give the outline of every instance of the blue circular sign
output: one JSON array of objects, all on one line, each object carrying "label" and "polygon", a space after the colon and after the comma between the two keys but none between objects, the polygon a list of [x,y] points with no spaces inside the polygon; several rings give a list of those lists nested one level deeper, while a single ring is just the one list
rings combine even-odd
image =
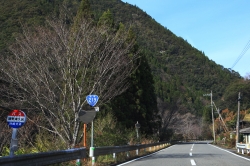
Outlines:
[{"label": "blue circular sign", "polygon": [[23,126],[26,121],[26,115],[23,111],[19,110],[14,110],[10,112],[7,118],[7,122],[10,127],[15,128],[19,128]]}]

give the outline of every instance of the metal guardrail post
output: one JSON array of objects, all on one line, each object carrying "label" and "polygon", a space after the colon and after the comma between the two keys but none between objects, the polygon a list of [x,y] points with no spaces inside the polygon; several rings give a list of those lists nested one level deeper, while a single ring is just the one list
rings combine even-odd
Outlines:
[{"label": "metal guardrail post", "polygon": [[126,152],[128,159],[130,155],[129,156],[129,151]]},{"label": "metal guardrail post", "polygon": [[113,153],[113,160],[116,161],[116,153]]},{"label": "metal guardrail post", "polygon": [[76,166],[80,166],[81,163],[79,158],[78,160],[77,158],[76,162]]},{"label": "metal guardrail post", "polygon": [[89,157],[92,157],[92,165],[96,164],[95,163],[95,157],[94,153],[95,147],[90,147],[89,150]]}]

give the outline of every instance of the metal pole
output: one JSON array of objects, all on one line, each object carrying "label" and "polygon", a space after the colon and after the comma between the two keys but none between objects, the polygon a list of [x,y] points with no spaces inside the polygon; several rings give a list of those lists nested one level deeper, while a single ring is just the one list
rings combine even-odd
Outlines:
[{"label": "metal pole", "polygon": [[137,123],[135,125],[137,136],[137,140],[139,145],[139,132],[138,131],[140,127],[140,125],[137,120]]},{"label": "metal pole", "polygon": [[238,105],[237,118],[236,131],[236,146],[238,142],[239,144],[239,119],[240,105],[240,93],[239,91],[238,98]]},{"label": "metal pole", "polygon": [[[137,139],[137,146],[139,143],[139,139],[138,128],[136,126]],[[136,151],[136,155],[140,154],[139,153],[137,148]],[[138,122],[137,121],[137,123],[138,123]]]},{"label": "metal pole", "polygon": [[94,125],[92,120],[92,122],[91,135],[91,147],[93,147],[94,141],[93,142],[93,137]]},{"label": "metal pole", "polygon": [[139,141],[139,139],[138,128],[136,128],[137,138],[138,143]]},{"label": "metal pole", "polygon": [[12,135],[10,147],[10,156],[14,156],[14,152],[15,150],[14,146],[18,146],[13,144],[15,144],[14,141],[16,140],[17,130],[16,128],[13,128],[12,133]]},{"label": "metal pole", "polygon": [[[139,132],[138,131],[140,127],[140,125],[137,120],[137,123],[135,125],[137,136],[137,145],[140,144],[139,139]],[[136,150],[136,155],[140,154],[139,153],[139,150],[137,148]]]},{"label": "metal pole", "polygon": [[[94,133],[93,135],[94,131],[94,124],[92,119],[92,123],[91,134],[91,147],[94,148],[94,142],[93,137]],[[95,165],[95,158],[93,155],[92,160],[92,166]]]},{"label": "metal pole", "polygon": [[84,140],[83,138],[83,146],[86,147],[87,146],[86,143],[86,134],[87,136],[86,129],[86,125],[87,127],[86,123],[84,123],[84,127],[83,132],[84,135],[83,136]]},{"label": "metal pole", "polygon": [[213,130],[214,144],[215,142],[215,131],[214,120],[213,107],[212,94],[212,90],[211,93],[211,106],[212,116]]}]

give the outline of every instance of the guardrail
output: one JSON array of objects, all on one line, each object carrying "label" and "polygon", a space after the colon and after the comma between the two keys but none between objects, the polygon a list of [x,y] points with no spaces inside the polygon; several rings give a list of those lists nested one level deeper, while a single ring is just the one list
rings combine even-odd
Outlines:
[{"label": "guardrail", "polygon": [[[165,146],[168,142],[158,142],[160,143],[144,144],[134,145],[118,146],[110,147],[112,146],[108,147],[92,147],[92,150],[90,147],[90,157],[103,155],[116,153],[132,151],[133,150],[148,148],[148,147],[161,146],[161,147]],[[92,151],[94,152],[91,152]]]},{"label": "guardrail", "polygon": [[127,157],[129,157],[129,152],[135,150],[136,150],[136,154],[137,156],[141,154],[139,154],[139,149],[144,149],[144,153],[146,150],[146,148],[154,148],[153,151],[156,151],[156,149],[161,149],[165,147],[170,142],[157,142],[159,143],[144,144],[132,145],[118,146],[110,147],[112,146],[102,147],[90,147],[89,152],[89,157],[92,157],[92,165],[94,165],[95,161],[95,157],[103,155],[113,154],[113,159],[115,162],[117,154],[117,153],[126,152],[127,152]]},{"label": "guardrail", "polygon": [[169,142],[160,142],[148,144],[128,145],[122,146],[118,146],[96,147],[90,147],[89,152],[89,157],[88,154],[88,150],[85,148],[80,148],[72,149],[57,151],[46,152],[30,154],[21,155],[13,156],[0,157],[0,165],[3,166],[18,166],[22,165],[29,166],[33,165],[32,166],[36,165],[37,166],[41,166],[58,163],[90,157],[95,157],[103,155],[112,154],[113,154],[114,159],[116,157],[116,153],[127,152],[131,151],[136,150],[136,155],[138,155],[139,149],[154,148],[153,151],[157,149],[161,149],[165,147],[169,144],[183,143],[183,141],[173,141]]},{"label": "guardrail", "polygon": [[250,153],[250,144],[246,144],[238,143],[236,145],[237,151],[239,154],[241,149],[241,153],[244,154],[245,149],[247,154]]},{"label": "guardrail", "polygon": [[74,160],[82,158],[86,158],[86,148],[78,148],[76,149],[71,149],[59,151],[43,152],[42,153],[28,154],[23,155],[11,156],[1,157],[0,160],[0,165],[3,166],[22,166],[20,165],[27,166],[41,166],[58,163]]},{"label": "guardrail", "polygon": [[[32,166],[36,165],[37,166],[41,166],[58,163],[74,160],[79,159],[87,158],[87,149],[85,148],[78,148],[76,149],[71,149],[59,151],[44,152],[40,153],[11,156],[1,157],[0,160],[0,165],[3,166],[18,166],[22,165],[29,166],[33,165]],[[149,147],[159,146],[163,148],[164,144],[167,144],[167,142],[161,142],[157,143],[148,144],[134,145],[118,146],[110,147],[112,146],[106,147],[95,147],[91,157],[103,155],[112,154],[112,152],[114,157],[115,155],[113,154],[123,152],[129,152],[129,151],[141,149]]]}]

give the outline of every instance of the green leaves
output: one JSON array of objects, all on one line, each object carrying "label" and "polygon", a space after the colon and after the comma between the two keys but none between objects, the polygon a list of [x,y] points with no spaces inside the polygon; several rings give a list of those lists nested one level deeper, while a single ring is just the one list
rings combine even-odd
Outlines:
[{"label": "green leaves", "polygon": [[241,95],[241,109],[245,110],[250,108],[250,80],[238,80],[229,85],[226,89],[224,96],[224,100],[228,102],[227,103],[226,106],[231,110],[235,111],[237,110],[238,94],[240,91]]}]

